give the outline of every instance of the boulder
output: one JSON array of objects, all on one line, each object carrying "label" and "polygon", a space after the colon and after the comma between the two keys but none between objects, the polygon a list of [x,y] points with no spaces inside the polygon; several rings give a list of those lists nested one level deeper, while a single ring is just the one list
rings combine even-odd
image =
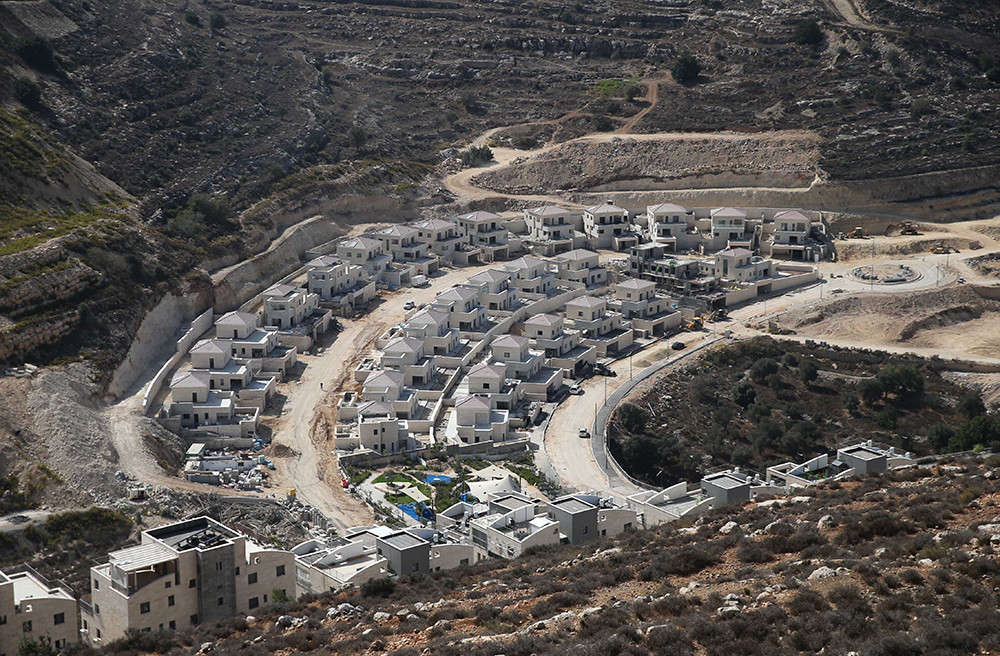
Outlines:
[{"label": "boulder", "polygon": [[825,566],[821,566],[815,570],[808,576],[808,580],[815,580],[833,577],[836,576],[836,572],[829,567]]}]

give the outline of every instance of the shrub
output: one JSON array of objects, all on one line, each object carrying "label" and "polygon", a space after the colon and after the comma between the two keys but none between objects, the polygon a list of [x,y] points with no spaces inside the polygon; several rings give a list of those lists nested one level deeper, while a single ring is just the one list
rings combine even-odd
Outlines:
[{"label": "shrub", "polygon": [[35,82],[28,78],[24,77],[20,77],[14,82],[13,92],[15,96],[21,103],[30,108],[36,107],[40,104],[41,96],[41,92],[39,87]]},{"label": "shrub", "polygon": [[701,71],[701,66],[695,57],[690,54],[684,54],[678,58],[671,69],[671,73],[675,81],[681,84],[686,85],[696,81]]},{"label": "shrub", "polygon": [[532,606],[530,613],[535,619],[549,617],[569,607],[585,603],[589,598],[583,594],[568,592],[561,592],[550,596],[538,602]]},{"label": "shrub", "polygon": [[494,156],[492,150],[486,145],[481,146],[471,146],[460,153],[461,161],[467,166],[476,166],[484,164],[493,160]]},{"label": "shrub", "polygon": [[364,129],[359,126],[355,125],[348,131],[348,142],[350,146],[357,149],[364,145],[368,141],[368,136],[365,132]]},{"label": "shrub", "polygon": [[56,72],[57,66],[54,56],[54,50],[48,40],[38,35],[33,35],[28,37],[21,37],[14,40],[13,49],[22,60],[31,67],[44,72]]},{"label": "shrub", "polygon": [[963,395],[959,400],[957,406],[958,410],[968,418],[971,419],[980,415],[986,414],[986,408],[981,395],[975,392],[970,392]]},{"label": "shrub", "polygon": [[918,119],[933,112],[933,107],[929,99],[923,98],[917,98],[912,101],[910,106],[911,118]]},{"label": "shrub", "polygon": [[883,397],[885,392],[883,385],[879,380],[873,378],[863,380],[858,383],[858,392],[861,398],[866,404],[871,405],[875,403]]},{"label": "shrub", "polygon": [[777,362],[770,358],[761,358],[752,365],[749,372],[752,379],[758,382],[762,382],[769,376],[778,372],[779,367]]},{"label": "shrub", "polygon": [[732,396],[732,400],[740,406],[745,408],[753,404],[756,398],[756,391],[753,385],[748,381],[742,381],[733,389]]},{"label": "shrub", "polygon": [[226,25],[226,18],[220,11],[216,11],[211,13],[210,17],[209,22],[211,29],[215,30],[219,30],[223,29]]},{"label": "shrub", "polygon": [[388,597],[394,592],[396,585],[394,581],[390,579],[373,579],[362,584],[361,589],[361,594],[366,597]]},{"label": "shrub", "polygon": [[898,421],[898,416],[896,410],[891,407],[885,407],[876,414],[876,422],[882,429],[891,430],[896,428]]},{"label": "shrub", "polygon": [[816,380],[818,377],[818,368],[815,363],[810,360],[805,360],[798,368],[798,373],[800,378],[804,383],[809,384]]},{"label": "shrub", "polygon": [[184,13],[184,20],[188,23],[197,26],[201,24],[200,17],[193,11],[189,10]]},{"label": "shrub", "polygon": [[621,424],[625,431],[632,434],[642,433],[645,429],[649,418],[648,413],[643,409],[631,403],[623,403],[615,412],[615,417]]},{"label": "shrub", "polygon": [[796,27],[793,38],[796,44],[803,45],[816,45],[822,42],[823,38],[823,33],[816,19],[810,18],[799,22]]},{"label": "shrub", "polygon": [[852,414],[856,412],[860,405],[860,401],[857,395],[851,392],[844,392],[841,396],[841,401],[845,409]]}]

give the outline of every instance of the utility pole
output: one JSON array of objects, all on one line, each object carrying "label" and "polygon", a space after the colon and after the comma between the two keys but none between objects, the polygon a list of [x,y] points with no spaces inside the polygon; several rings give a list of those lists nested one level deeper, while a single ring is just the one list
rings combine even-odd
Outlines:
[{"label": "utility pole", "polygon": [[629,362],[630,380],[631,380],[633,376],[632,363],[632,359],[633,353],[634,352],[630,351],[629,356]]}]

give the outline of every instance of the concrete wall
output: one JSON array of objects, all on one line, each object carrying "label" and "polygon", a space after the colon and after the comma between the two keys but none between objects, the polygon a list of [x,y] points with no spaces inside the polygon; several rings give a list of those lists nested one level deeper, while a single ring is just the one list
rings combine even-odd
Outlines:
[{"label": "concrete wall", "polygon": [[[211,328],[213,319],[213,310],[208,309],[192,321],[190,326],[181,338],[177,341],[175,353],[164,363],[147,386],[143,396],[143,412],[148,413],[153,402],[161,390],[163,385],[166,381],[166,377],[181,361],[201,335]],[[138,337],[133,343],[129,353],[141,344]],[[150,320],[151,315],[147,315],[147,321]],[[168,296],[166,298],[177,298]],[[142,324],[146,326],[146,321]],[[120,366],[119,371],[123,371]]]}]

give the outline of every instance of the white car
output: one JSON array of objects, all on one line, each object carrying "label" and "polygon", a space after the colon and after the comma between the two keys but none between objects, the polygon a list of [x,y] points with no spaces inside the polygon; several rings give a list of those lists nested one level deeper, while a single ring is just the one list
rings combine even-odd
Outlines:
[{"label": "white car", "polygon": [[578,434],[580,438],[590,438],[591,436],[588,429],[586,428],[580,427],[582,428],[579,428]]},{"label": "white car", "polygon": [[581,395],[584,393],[582,387],[578,384],[574,384],[569,387],[569,393],[575,395]]},{"label": "white car", "polygon": [[414,301],[411,300],[406,302],[403,306],[404,310],[409,310],[413,309],[417,306],[416,305]]}]

